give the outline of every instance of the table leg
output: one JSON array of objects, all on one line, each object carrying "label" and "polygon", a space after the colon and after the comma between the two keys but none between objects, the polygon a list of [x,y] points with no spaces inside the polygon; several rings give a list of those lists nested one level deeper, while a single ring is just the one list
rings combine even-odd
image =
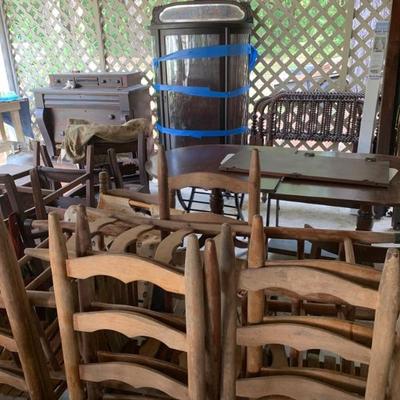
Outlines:
[{"label": "table leg", "polygon": [[10,112],[13,125],[16,134],[17,140],[17,141],[23,143],[25,142],[25,138],[22,127],[19,111],[12,111]]},{"label": "table leg", "polygon": [[223,200],[222,191],[219,189],[214,189],[211,191],[210,204],[211,212],[217,214],[223,215],[224,209],[223,204]]},{"label": "table leg", "polygon": [[361,206],[358,212],[357,222],[357,226],[356,229],[358,230],[371,231],[373,227],[373,217],[372,206],[368,205],[365,205]]},{"label": "table leg", "polygon": [[4,124],[3,118],[1,112],[0,115],[0,132],[2,141],[7,142],[8,140],[5,129]]}]

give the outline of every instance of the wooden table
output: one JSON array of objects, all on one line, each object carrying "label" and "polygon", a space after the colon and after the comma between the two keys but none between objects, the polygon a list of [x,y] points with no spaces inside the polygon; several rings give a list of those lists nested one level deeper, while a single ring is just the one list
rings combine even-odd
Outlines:
[{"label": "wooden table", "polygon": [[8,174],[10,175],[16,180],[20,179],[29,175],[29,171],[33,168],[31,164],[26,165],[10,164],[2,164],[4,165],[0,165],[0,174]]},{"label": "wooden table", "polygon": [[20,100],[13,101],[5,102],[0,102],[0,130],[1,138],[3,142],[7,142],[8,140],[5,129],[3,120],[2,113],[6,112],[10,112],[11,118],[18,142],[25,143],[25,138],[22,126],[19,112],[21,107],[20,104]]},{"label": "wooden table", "polygon": [[[370,230],[373,224],[372,206],[400,206],[400,174],[398,173],[392,180],[388,188],[383,188],[334,183],[317,182],[285,178],[278,181],[273,178],[262,178],[261,185],[261,190],[284,200],[360,209],[357,225],[357,229]],[[169,176],[175,176],[186,173],[202,171],[209,172],[218,172],[221,162],[227,154],[236,153],[242,150],[245,146],[233,145],[201,145],[174,149],[166,152]],[[331,152],[316,152],[317,156],[328,157],[363,159],[372,155],[362,154]],[[377,161],[389,161],[390,167],[400,170],[400,157],[381,155],[373,155]],[[156,157],[152,157],[148,164],[148,172],[155,177],[157,173]],[[278,151],[282,152],[282,148],[268,148],[268,151]],[[266,147],[256,147],[262,152]],[[253,146],[246,146],[247,149]]]}]

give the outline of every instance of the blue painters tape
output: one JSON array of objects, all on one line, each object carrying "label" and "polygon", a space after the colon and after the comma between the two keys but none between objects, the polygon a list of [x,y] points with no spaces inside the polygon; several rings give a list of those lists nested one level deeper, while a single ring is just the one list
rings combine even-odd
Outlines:
[{"label": "blue painters tape", "polygon": [[221,45],[201,47],[177,51],[153,60],[153,67],[158,68],[161,62],[165,61],[185,59],[210,58],[234,56],[238,56],[249,55],[249,69],[252,70],[256,65],[258,57],[258,52],[254,46],[249,44],[234,44],[232,45]]},{"label": "blue painters tape", "polygon": [[157,122],[156,128],[160,133],[178,136],[187,136],[196,138],[211,137],[228,136],[232,135],[243,134],[247,132],[248,128],[245,126],[233,129],[227,130],[184,130],[169,128],[162,126]]},{"label": "blue painters tape", "polygon": [[170,85],[154,84],[153,87],[158,92],[163,91],[167,91],[179,93],[187,95],[195,96],[199,97],[222,98],[231,98],[236,97],[247,94],[251,86],[246,86],[227,92],[214,91],[207,87],[202,87]]}]

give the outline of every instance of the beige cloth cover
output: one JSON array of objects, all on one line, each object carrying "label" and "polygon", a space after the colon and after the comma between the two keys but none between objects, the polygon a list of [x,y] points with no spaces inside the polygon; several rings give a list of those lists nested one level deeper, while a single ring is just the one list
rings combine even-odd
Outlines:
[{"label": "beige cloth cover", "polygon": [[143,118],[131,120],[122,125],[111,125],[90,123],[90,122],[83,120],[77,120],[71,119],[65,132],[65,136],[63,146],[69,159],[76,163],[83,161],[85,159],[86,147],[89,142],[92,138],[96,138],[102,141],[123,143],[130,142],[138,138],[139,134],[143,134],[147,136],[151,134],[151,125],[149,121]]}]

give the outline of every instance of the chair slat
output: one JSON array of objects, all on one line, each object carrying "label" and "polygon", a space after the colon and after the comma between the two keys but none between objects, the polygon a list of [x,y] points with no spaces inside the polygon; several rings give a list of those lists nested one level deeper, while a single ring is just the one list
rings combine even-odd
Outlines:
[{"label": "chair slat", "polygon": [[2,370],[0,370],[0,384],[4,384],[18,389],[22,391],[27,392],[28,388],[24,379],[24,378],[17,374],[8,371]]},{"label": "chair slat", "polygon": [[303,324],[314,327],[323,328],[332,332],[370,347],[372,342],[373,328],[364,324],[359,324],[351,321],[335,318],[314,316],[292,315],[289,316],[285,315],[279,315],[277,316],[267,316],[263,318],[263,323],[292,323]]},{"label": "chair slat", "polygon": [[309,368],[311,367],[304,368],[300,367],[298,368],[294,367],[288,368],[270,368],[262,367],[260,373],[263,376],[274,376],[285,375],[298,376],[312,378],[327,384],[362,395],[365,393],[366,381],[364,378],[339,372],[335,370],[331,370],[319,368]]},{"label": "chair slat", "polygon": [[141,336],[154,338],[166,344],[169,348],[187,352],[187,342],[185,333],[170,327],[154,318],[149,316],[137,313],[125,311],[109,310],[111,311],[100,311],[75,313],[73,317],[74,330],[82,332],[95,332],[101,330],[112,330],[123,334],[129,338],[133,338]]},{"label": "chair slat", "polygon": [[149,387],[147,382],[152,382],[152,387],[166,393],[175,399],[184,400],[189,400],[187,387],[178,381],[169,377],[162,373],[143,366],[121,362],[110,362],[106,363],[96,363],[84,365],[80,365],[79,370],[81,379],[92,382],[101,382],[111,380],[119,381],[127,384],[135,388]]},{"label": "chair slat", "polygon": [[143,234],[150,231],[150,230],[155,229],[151,226],[147,225],[139,225],[124,232],[117,237],[113,242],[110,247],[109,251],[113,253],[121,253],[126,251],[129,246],[135,244],[139,237]]},{"label": "chair slat", "polygon": [[5,333],[0,333],[0,346],[3,347],[12,352],[17,352],[18,350],[17,345],[13,337],[10,335],[4,332]]},{"label": "chair slat", "polygon": [[100,302],[94,301],[96,302],[91,302],[91,308],[94,310],[117,310],[124,311],[133,312],[149,316],[159,321],[177,329],[184,332],[186,327],[184,317],[168,313],[159,312],[142,307],[126,305],[118,304],[113,304]]},{"label": "chair slat", "polygon": [[[351,305],[373,309],[376,309],[378,302],[378,296],[377,291],[349,281],[329,273],[302,267],[266,267],[258,269],[246,270],[241,272],[239,280],[239,287],[248,290],[275,289],[284,290],[292,294],[296,294],[302,297],[323,300],[328,300],[329,297],[346,302]],[[319,295],[324,293],[324,297]]]},{"label": "chair slat", "polygon": [[255,378],[239,379],[236,384],[236,389],[237,395],[242,397],[259,398],[269,396],[284,396],[298,400],[310,400],[310,392],[314,399],[335,400],[362,400],[361,396],[347,392],[329,385],[314,380],[309,378],[287,375],[279,376],[257,377]]},{"label": "chair slat", "polygon": [[177,190],[195,185],[200,188],[210,190],[216,188],[224,189],[231,192],[238,193],[243,193],[248,192],[248,184],[247,180],[236,178],[229,176],[224,173],[196,172],[195,173],[185,174],[169,177],[168,181],[169,189],[172,190]]},{"label": "chair slat", "polygon": [[130,283],[141,280],[153,283],[167,291],[180,294],[185,294],[185,283],[183,274],[162,264],[151,261],[132,255],[117,255],[112,254],[108,255],[98,255],[75,259],[67,260],[67,273],[70,278],[83,279],[100,275],[116,278],[125,283]]},{"label": "chair slat", "polygon": [[122,353],[115,353],[103,351],[96,352],[100,363],[101,362],[125,362],[134,363],[145,366],[164,373],[173,378],[183,383],[187,383],[187,370],[179,365],[163,360],[140,354]]},{"label": "chair slat", "polygon": [[237,328],[237,343],[242,346],[260,346],[264,344],[281,344],[292,347],[299,351],[303,351],[315,349],[321,349],[332,352],[339,355],[344,358],[368,364],[370,361],[370,356],[371,352],[370,348],[339,335],[323,329],[300,324],[281,322],[283,323],[274,323],[254,325]]},{"label": "chair slat", "polygon": [[178,231],[171,233],[164,239],[161,242],[158,246],[155,254],[154,259],[158,261],[167,264],[172,264],[174,254],[176,250],[182,243],[185,237],[194,232],[190,229],[183,229]]},{"label": "chair slat", "polygon": [[362,265],[349,265],[349,263],[335,260],[314,259],[304,260],[281,260],[265,261],[265,267],[282,266],[302,267],[316,269],[333,273],[334,274],[354,281],[360,283],[377,286],[379,284],[381,277],[381,272],[373,268]]}]

